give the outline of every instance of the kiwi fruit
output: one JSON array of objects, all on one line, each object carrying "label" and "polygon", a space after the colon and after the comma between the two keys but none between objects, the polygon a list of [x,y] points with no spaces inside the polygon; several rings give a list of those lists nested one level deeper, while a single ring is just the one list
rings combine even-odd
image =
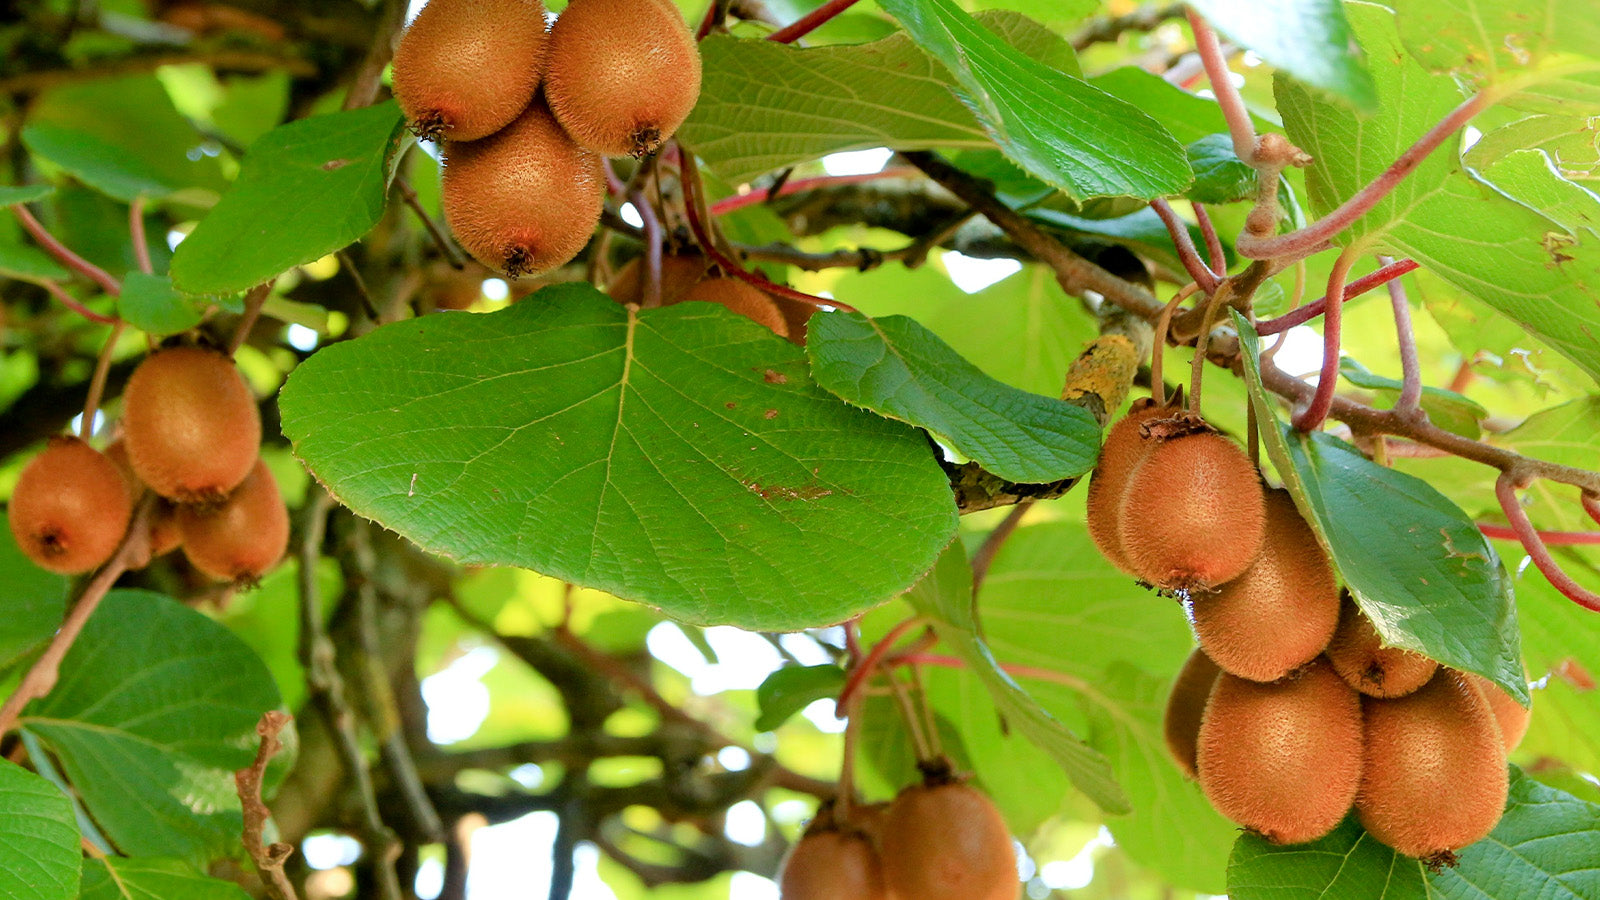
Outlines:
[{"label": "kiwi fruit", "polygon": [[1500,729],[1504,748],[1508,753],[1519,745],[1525,735],[1531,720],[1531,709],[1524,707],[1496,683],[1473,673],[1463,673],[1471,683],[1479,689],[1490,708]]},{"label": "kiwi fruit", "polygon": [[111,558],[126,533],[134,504],[123,476],[111,460],[76,437],[56,437],[22,469],[11,497],[8,512],[9,524],[19,548],[40,567],[61,574],[79,574],[98,567]]},{"label": "kiwi fruit", "polygon": [[1366,695],[1379,698],[1394,698],[1403,696],[1420,688],[1432,678],[1437,667],[1436,662],[1416,652],[1396,647],[1384,647],[1380,636],[1372,623],[1360,610],[1353,598],[1346,591],[1342,602],[1339,625],[1326,650],[1326,655],[1338,673],[1354,688]]},{"label": "kiwi fruit", "polygon": [[840,830],[823,830],[806,834],[790,851],[781,866],[779,885],[781,900],[888,900],[877,852],[868,837],[860,832]]},{"label": "kiwi fruit", "polygon": [[1440,866],[1454,863],[1454,852],[1485,837],[1499,821],[1507,799],[1508,775],[1505,749],[1497,722],[1484,694],[1460,673],[1442,666],[1423,688],[1394,699],[1365,698],[1364,702],[1366,747],[1362,785],[1356,805],[1359,821],[1373,837],[1399,852]]},{"label": "kiwi fruit", "polygon": [[180,346],[159,350],[145,359],[133,373],[124,392],[122,424],[129,461],[139,480],[161,496],[186,504],[219,502],[245,478],[255,461],[261,440],[261,423],[254,396],[229,357],[216,351],[196,346]]},{"label": "kiwi fruit", "polygon": [[718,277],[702,281],[694,285],[683,295],[681,302],[709,302],[718,304],[761,325],[781,337],[788,337],[788,327],[784,316],[768,294],[740,279],[732,277]]},{"label": "kiwi fruit", "polygon": [[[709,264],[705,257],[697,255],[664,255],[661,260],[660,304],[664,306],[680,302],[688,291],[704,278]],[[640,256],[632,259],[616,272],[607,285],[607,293],[618,303],[640,305],[644,303],[644,258]]]},{"label": "kiwi fruit", "polygon": [[538,0],[429,0],[404,32],[393,58],[393,91],[412,130],[422,138],[470,141],[487,137],[513,122],[534,97],[542,76],[548,42],[544,5]]},{"label": "kiwi fruit", "polygon": [[1260,553],[1242,575],[1220,586],[1214,594],[1196,596],[1193,601],[1194,629],[1202,648],[1223,670],[1240,677],[1262,682],[1274,681],[1316,658],[1327,646],[1339,624],[1341,607],[1338,583],[1324,551],[1287,491],[1276,489],[1265,492],[1265,530]]},{"label": "kiwi fruit", "polygon": [[903,789],[893,801],[881,824],[879,851],[886,888],[895,900],[1015,900],[1020,891],[1020,881],[1010,833],[998,810],[984,794],[965,784],[949,782],[914,785]]},{"label": "kiwi fruit", "polygon": [[[181,543],[181,532],[177,524],[175,505],[167,499],[157,497],[157,503],[150,513],[148,538],[150,559],[176,550]],[[127,486],[131,504],[135,505],[147,489],[134,472],[128,456],[125,441],[119,438],[106,447],[103,453],[119,470]],[[129,568],[141,568],[148,563],[148,559],[137,562]]]},{"label": "kiwi fruit", "polygon": [[183,507],[177,510],[184,554],[195,568],[210,578],[242,584],[252,584],[281,560],[287,547],[289,532],[288,513],[275,479],[265,465],[258,458],[248,476],[222,505],[207,508]]},{"label": "kiwi fruit", "polygon": [[1238,444],[1208,429],[1159,440],[1138,458],[1126,481],[1118,518],[1118,534],[1132,573],[1159,588],[1202,593],[1239,576],[1254,560],[1261,546],[1265,513],[1263,491],[1255,468]]},{"label": "kiwi fruit", "polygon": [[579,144],[602,155],[641,157],[656,151],[686,119],[698,99],[701,82],[701,62],[698,47],[676,6],[666,0],[572,0],[551,29],[545,92],[555,116]]},{"label": "kiwi fruit", "polygon": [[1164,737],[1170,756],[1191,780],[1197,777],[1196,760],[1199,734],[1209,696],[1218,677],[1222,670],[1200,648],[1196,648],[1190,655],[1176,678],[1168,699],[1163,720]]},{"label": "kiwi fruit", "polygon": [[470,142],[447,141],[444,146],[446,161],[442,179],[442,202],[447,221],[463,247],[484,264],[513,278],[556,268],[573,259],[587,243],[598,222],[604,198],[605,180],[600,158],[572,142],[543,103],[535,99],[513,123],[486,139]]},{"label": "kiwi fruit", "polygon": [[1362,711],[1359,696],[1323,661],[1319,660],[1287,679],[1267,685],[1222,672],[1213,688],[1199,733],[1197,759],[1199,784],[1217,812],[1279,844],[1303,843],[1321,837],[1339,824],[1351,807],[1362,780]]},{"label": "kiwi fruit", "polygon": [[1103,556],[1120,570],[1132,574],[1132,568],[1122,548],[1119,524],[1120,509],[1128,477],[1145,452],[1154,445],[1141,434],[1142,425],[1165,410],[1150,398],[1134,401],[1126,415],[1109,429],[1102,444],[1098,461],[1090,480],[1086,500],[1086,524],[1091,537]]}]

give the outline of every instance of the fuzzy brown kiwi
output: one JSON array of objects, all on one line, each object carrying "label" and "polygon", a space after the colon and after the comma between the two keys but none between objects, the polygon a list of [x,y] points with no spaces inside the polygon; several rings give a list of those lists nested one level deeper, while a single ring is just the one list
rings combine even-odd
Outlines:
[{"label": "fuzzy brown kiwi", "polygon": [[[687,292],[704,278],[709,264],[705,257],[697,255],[664,255],[661,260],[660,304],[664,306],[681,301]],[[643,257],[635,257],[618,270],[607,285],[607,293],[618,303],[642,305],[644,297],[643,285],[644,265]]]},{"label": "fuzzy brown kiwi", "polygon": [[222,504],[211,508],[181,507],[177,515],[185,555],[195,568],[211,578],[245,584],[254,583],[281,560],[286,550],[289,532],[288,514],[275,479],[265,465],[258,458],[250,474]]},{"label": "fuzzy brown kiwi", "polygon": [[1199,648],[1195,648],[1180,671],[1171,690],[1164,713],[1163,726],[1165,741],[1170,755],[1186,776],[1192,779],[1197,777],[1196,759],[1199,734],[1208,700],[1216,681],[1222,670]]},{"label": "fuzzy brown kiwi", "polygon": [[1193,602],[1194,629],[1203,649],[1223,670],[1240,677],[1262,682],[1275,681],[1320,655],[1331,639],[1340,621],[1340,592],[1334,573],[1313,531],[1301,516],[1288,492],[1277,488],[1265,494],[1265,530],[1261,551],[1244,573],[1220,586],[1214,594],[1197,595]]},{"label": "fuzzy brown kiwi", "polygon": [[788,327],[785,318],[770,296],[759,289],[739,279],[731,277],[719,277],[705,280],[696,284],[683,295],[681,302],[707,302],[716,303],[767,328],[781,337],[788,338]]},{"label": "fuzzy brown kiwi", "polygon": [[22,469],[11,497],[8,512],[9,525],[20,550],[41,567],[60,574],[80,574],[104,564],[115,552],[127,530],[133,506],[124,477],[113,462],[76,437],[56,437]]},{"label": "fuzzy brown kiwi", "polygon": [[182,503],[217,503],[245,479],[255,461],[261,440],[261,423],[254,397],[229,356],[207,348],[179,346],[160,350],[146,358],[133,373],[124,392],[122,426],[130,463],[139,480],[159,495]]},{"label": "fuzzy brown kiwi", "polygon": [[405,31],[395,52],[393,63],[393,91],[411,127],[420,137],[467,141],[478,140],[500,130],[515,120],[534,96],[542,76],[548,44],[544,6],[540,0],[429,0]]},{"label": "fuzzy brown kiwi", "polygon": [[995,805],[977,789],[958,783],[915,784],[902,790],[890,806],[880,829],[879,848],[885,883],[891,897],[901,900],[1015,900],[1021,889],[1009,830]]},{"label": "fuzzy brown kiwi", "polygon": [[1519,745],[1525,735],[1531,720],[1531,709],[1524,707],[1509,695],[1503,688],[1491,681],[1473,673],[1463,673],[1471,683],[1481,691],[1493,714],[1501,732],[1504,748],[1508,753]]},{"label": "fuzzy brown kiwi", "polygon": [[1398,647],[1384,647],[1380,636],[1371,622],[1360,610],[1353,598],[1346,592],[1343,597],[1339,625],[1326,650],[1326,655],[1342,678],[1354,688],[1366,695],[1379,698],[1394,698],[1403,696],[1420,688],[1432,678],[1437,667],[1436,662],[1418,653]]},{"label": "fuzzy brown kiwi", "polygon": [[1343,682],[1327,663],[1320,660],[1281,682],[1264,684],[1221,673],[1209,699],[1200,732],[1197,758],[1199,783],[1217,812],[1279,844],[1304,843],[1328,833],[1344,818],[1356,796],[1362,773],[1362,713],[1359,695]]},{"label": "fuzzy brown kiwi", "polygon": [[604,155],[641,157],[653,152],[675,132],[696,104],[701,86],[701,63],[698,47],[676,6],[665,0],[573,0],[552,26],[545,91],[556,117],[579,144]]},{"label": "fuzzy brown kiwi", "polygon": [[1139,458],[1128,477],[1120,507],[1119,537],[1133,574],[1160,588],[1203,592],[1240,576],[1256,557],[1263,537],[1264,497],[1257,471],[1238,444],[1213,431],[1204,430],[1159,441]]},{"label": "fuzzy brown kiwi", "polygon": [[586,245],[599,220],[606,185],[600,157],[574,144],[541,101],[535,99],[512,124],[482,141],[446,143],[442,195],[446,219],[463,247],[487,266],[515,278],[559,267],[575,257]]},{"label": "fuzzy brown kiwi", "polygon": [[1481,692],[1460,673],[1442,666],[1427,684],[1411,694],[1394,699],[1364,698],[1366,747],[1362,785],[1356,805],[1360,822],[1373,837],[1402,853],[1436,864],[1452,864],[1454,852],[1485,837],[1500,819],[1507,798],[1508,776],[1505,749],[1493,712]]},{"label": "fuzzy brown kiwi", "polygon": [[1134,401],[1126,415],[1109,429],[1102,444],[1098,462],[1089,483],[1086,499],[1086,525],[1093,541],[1105,558],[1122,571],[1132,574],[1132,568],[1122,547],[1119,522],[1120,508],[1129,476],[1146,451],[1155,445],[1140,432],[1142,424],[1163,412],[1164,408],[1147,398]]},{"label": "fuzzy brown kiwi", "polygon": [[863,833],[847,830],[822,830],[808,833],[792,847],[782,864],[779,884],[781,900],[888,900],[877,853],[870,839]]}]

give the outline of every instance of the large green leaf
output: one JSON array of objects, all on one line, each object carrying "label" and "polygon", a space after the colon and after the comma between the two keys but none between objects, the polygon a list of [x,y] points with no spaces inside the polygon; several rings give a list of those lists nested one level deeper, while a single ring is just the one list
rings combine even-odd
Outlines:
[{"label": "large green leaf", "polygon": [[856,313],[832,313],[813,317],[809,324],[807,349],[816,381],[848,402],[926,429],[965,457],[979,462],[987,470],[1011,481],[1043,483],[1083,474],[1091,468],[1098,454],[1099,428],[1089,411],[1053,398],[1018,390],[992,379],[911,318],[896,315],[875,319]]},{"label": "large green leaf", "polygon": [[79,834],[70,800],[56,786],[8,761],[0,760],[0,900],[71,900],[77,896],[81,861]]},{"label": "large green leaf", "polygon": [[946,478],[920,432],[847,406],[811,382],[803,351],[715,305],[696,303],[633,313],[585,285],[559,285],[496,314],[441,314],[384,327],[364,337],[324,348],[292,374],[280,398],[285,432],[318,478],[346,504],[427,548],[467,563],[519,565],[655,606],[684,620],[780,630],[837,622],[901,592],[929,567],[956,529],[956,513]]},{"label": "large green leaf", "polygon": [[1469,71],[1489,83],[1547,68],[1571,69],[1575,60],[1562,54],[1579,54],[1594,60],[1600,45],[1600,23],[1591,0],[1398,0],[1392,5],[1397,14],[1399,31],[1412,55],[1434,70]]},{"label": "large green leaf", "polygon": [[388,184],[406,136],[397,104],[391,103],[303,119],[276,128],[252,144],[235,184],[175,251],[170,272],[180,290],[199,295],[243,290],[266,281],[297,265],[315,260],[358,240],[377,223],[385,208]]},{"label": "large green leaf", "polygon": [[1072,733],[1060,720],[1045,710],[1000,666],[986,644],[975,633],[976,625],[972,617],[972,572],[964,549],[958,542],[945,551],[932,571],[909,592],[908,598],[919,612],[933,620],[940,638],[988,688],[996,708],[1006,717],[1010,727],[1047,752],[1080,791],[1107,812],[1120,813],[1130,810],[1126,794],[1116,782],[1108,760]]},{"label": "large green leaf", "polygon": [[1182,145],[1145,112],[1083,81],[1034,60],[992,35],[950,0],[881,0],[880,5],[897,18],[921,47],[945,65],[961,84],[961,96],[1006,155],[1033,175],[1080,200],[1104,196],[1130,196],[1147,199],[1179,192],[1192,180]]},{"label": "large green leaf", "polygon": [[0,511],[0,584],[7,585],[0,606],[0,671],[8,668],[24,656],[48,641],[62,621],[70,580],[42,569],[25,556],[14,539],[6,513]]},{"label": "large green leaf", "polygon": [[1527,701],[1515,607],[1509,581],[1492,546],[1462,510],[1423,480],[1370,462],[1353,447],[1323,432],[1303,434],[1278,422],[1273,402],[1260,387],[1259,341],[1250,325],[1235,312],[1232,317],[1241,337],[1254,410],[1269,454],[1306,517],[1330,551],[1336,568],[1387,644],[1414,650],[1453,667],[1476,672],[1500,684],[1521,701]]},{"label": "large green leaf", "polygon": [[141,858],[107,858],[87,861],[84,868],[82,900],[248,900],[249,896],[235,883],[201,875],[176,860]]},{"label": "large green leaf", "polygon": [[[1341,243],[1361,242],[1374,251],[1412,258],[1459,290],[1497,309],[1552,345],[1594,377],[1600,377],[1600,307],[1594,303],[1591,286],[1600,274],[1600,239],[1516,199],[1572,194],[1555,171],[1516,166],[1501,170],[1492,185],[1460,164],[1453,141],[1448,141],[1337,240]],[[1306,176],[1310,202],[1323,215],[1381,173],[1400,153],[1462,101],[1461,91],[1451,75],[1432,75],[1403,51],[1392,14],[1380,6],[1351,4],[1350,21],[1374,58],[1392,62],[1375,71],[1381,111],[1363,118],[1282,78],[1277,81],[1278,104],[1291,139],[1316,157]]]},{"label": "large green leaf", "polygon": [[1364,900],[1423,900],[1432,896],[1419,863],[1384,845],[1366,833],[1352,815],[1331,833],[1311,843],[1285,846],[1275,845],[1255,834],[1240,836],[1227,867],[1228,896],[1234,900],[1322,900],[1326,898],[1360,898]]},{"label": "large green leaf", "polygon": [[21,132],[22,141],[32,153],[58,166],[84,183],[118,200],[129,202],[138,197],[163,197],[173,192],[175,186],[165,183],[160,175],[138,157],[129,154],[119,145],[95,135],[46,122],[33,123]]},{"label": "large green leaf", "polygon": [[[1214,28],[1260,55],[1264,60],[1310,85],[1333,93],[1362,108],[1371,110],[1381,103],[1357,46],[1357,33],[1353,33],[1342,0],[1196,0],[1191,4]],[[1381,58],[1381,51],[1362,41],[1370,57]]]},{"label": "large green leaf", "polygon": [[126,853],[204,860],[236,848],[241,821],[231,773],[253,759],[254,728],[262,713],[281,704],[270,675],[256,655],[225,627],[167,597],[142,591],[114,591],[106,597],[63,662],[60,681],[49,695],[25,708],[22,725],[50,747],[86,807],[111,841]]},{"label": "large green leaf", "polygon": [[1459,864],[1430,877],[1432,885],[1441,900],[1480,900],[1484,898],[1536,897],[1545,900],[1591,900],[1600,894],[1600,806],[1543,784],[1513,766],[1506,812],[1489,837],[1462,850]]},{"label": "large green leaf", "polygon": [[[1595,678],[1600,676],[1600,628],[1595,628],[1594,614],[1557,592],[1532,566],[1519,573],[1516,590],[1529,676],[1543,687],[1533,692],[1532,722],[1516,754],[1523,759],[1550,758],[1583,772],[1600,772],[1600,703],[1596,703]],[[1573,573],[1581,579],[1592,578],[1592,569],[1572,568]]]},{"label": "large green leaf", "polygon": [[0,205],[10,206],[15,204],[36,202],[52,195],[55,190],[54,186],[40,183],[16,186],[10,185],[0,185]]}]

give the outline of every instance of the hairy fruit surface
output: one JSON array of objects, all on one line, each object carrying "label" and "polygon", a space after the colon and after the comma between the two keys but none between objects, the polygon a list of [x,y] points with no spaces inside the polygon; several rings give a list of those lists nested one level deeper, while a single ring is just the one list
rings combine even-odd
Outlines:
[{"label": "hairy fruit surface", "polygon": [[1403,696],[1420,688],[1432,678],[1438,666],[1435,661],[1416,652],[1397,647],[1384,647],[1380,636],[1372,623],[1360,610],[1353,598],[1346,594],[1342,603],[1339,625],[1326,651],[1327,657],[1344,680],[1362,693],[1376,698],[1394,698]]},{"label": "hairy fruit surface", "polygon": [[1122,571],[1132,574],[1133,570],[1123,549],[1120,533],[1120,513],[1128,478],[1145,453],[1154,446],[1154,442],[1146,439],[1140,431],[1143,423],[1163,413],[1165,409],[1149,399],[1134,401],[1127,414],[1109,429],[1103,441],[1098,462],[1089,483],[1086,499],[1086,525],[1095,544],[1105,558]]},{"label": "hairy fruit surface", "polygon": [[900,900],[1016,900],[1021,886],[1010,834],[996,807],[984,794],[966,784],[947,784],[907,786],[894,800],[882,823],[879,847],[885,882],[891,897]]},{"label": "hairy fruit surface", "polygon": [[41,567],[60,574],[78,574],[94,569],[110,559],[126,533],[133,507],[124,477],[112,461],[76,437],[57,437],[22,469],[8,507],[9,525],[21,551]]},{"label": "hairy fruit surface", "polygon": [[239,583],[253,583],[278,563],[286,551],[289,532],[288,512],[273,476],[264,463],[257,460],[250,474],[225,502],[213,508],[179,508],[178,517],[185,555],[198,570],[212,578]]},{"label": "hairy fruit surface", "polygon": [[161,496],[183,503],[218,503],[245,478],[255,461],[261,440],[261,423],[255,399],[229,356],[201,347],[173,347],[157,351],[145,359],[133,373],[123,394],[123,430],[129,460],[138,479]]},{"label": "hairy fruit surface", "polygon": [[789,334],[786,320],[771,297],[759,289],[739,279],[731,277],[718,277],[699,282],[689,289],[682,297],[682,302],[709,302],[718,304],[765,327],[779,336],[787,338]]},{"label": "hairy fruit surface", "polygon": [[807,834],[792,848],[782,864],[779,885],[781,900],[888,900],[877,853],[868,837],[858,832],[830,830]]},{"label": "hairy fruit surface", "polygon": [[[709,262],[705,257],[697,255],[663,255],[661,263],[660,305],[665,306],[685,300],[685,294],[705,277]],[[643,256],[628,261],[611,279],[607,286],[607,292],[617,303],[642,305],[644,301],[644,285],[645,267]]]},{"label": "hairy fruit surface", "polygon": [[548,40],[544,7],[540,0],[429,0],[405,31],[395,52],[393,63],[393,91],[410,126],[420,137],[470,141],[484,138],[513,122],[533,98],[542,77]]},{"label": "hairy fruit surface", "polygon": [[1186,776],[1192,779],[1197,777],[1197,755],[1199,734],[1210,694],[1222,670],[1200,648],[1196,648],[1189,656],[1174,682],[1165,709],[1163,721],[1164,738],[1170,755]]},{"label": "hairy fruit surface", "polygon": [[1473,673],[1463,673],[1471,683],[1479,689],[1491,709],[1501,733],[1504,748],[1508,753],[1519,745],[1526,733],[1531,720],[1531,708],[1525,708],[1496,683]]}]

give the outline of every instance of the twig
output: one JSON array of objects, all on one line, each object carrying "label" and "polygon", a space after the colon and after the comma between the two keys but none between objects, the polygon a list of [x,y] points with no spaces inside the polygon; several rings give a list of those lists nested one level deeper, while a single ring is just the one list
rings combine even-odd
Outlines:
[{"label": "twig", "polygon": [[120,576],[138,560],[149,558],[148,528],[150,512],[154,505],[154,496],[147,494],[136,507],[120,544],[110,559],[93,578],[70,608],[48,646],[28,670],[11,695],[0,708],[0,736],[6,735],[15,726],[22,710],[29,702],[47,695],[58,682],[60,665],[94,612]]},{"label": "twig", "polygon": [[[1391,301],[1396,327],[1398,351],[1402,367],[1403,382],[1401,391],[1394,407],[1398,414],[1409,416],[1419,416],[1424,414],[1420,407],[1422,384],[1418,354],[1407,297],[1403,285],[1398,279],[1387,281],[1386,285]],[[1378,260],[1381,266],[1387,267],[1394,263],[1391,257],[1379,255]]]},{"label": "twig", "polygon": [[1324,348],[1322,365],[1316,390],[1307,406],[1293,420],[1294,427],[1304,433],[1318,429],[1326,418],[1337,386],[1341,348],[1341,334],[1343,295],[1348,272],[1358,254],[1355,244],[1345,248],[1334,262],[1328,281],[1323,319],[1323,334]]},{"label": "twig", "polygon": [[[1567,531],[1552,531],[1538,530],[1537,534],[1547,546],[1585,546],[1600,545],[1600,532],[1584,531],[1579,532]],[[1477,523],[1478,530],[1486,536],[1494,539],[1520,541],[1520,537],[1514,528],[1491,523]]]},{"label": "twig", "polygon": [[340,250],[335,253],[336,258],[355,284],[358,300],[365,314],[374,322],[379,322],[379,315],[364,277],[353,259],[346,250]]},{"label": "twig", "polygon": [[233,356],[246,341],[259,317],[263,305],[269,294],[276,279],[274,278],[251,289],[244,298],[244,311],[227,348],[228,355]]},{"label": "twig", "polygon": [[91,380],[79,429],[79,437],[87,441],[93,434],[94,425],[110,368],[113,352],[126,324],[123,320],[116,321],[101,350]]},{"label": "twig", "polygon": [[392,58],[399,33],[404,24],[408,4],[402,0],[384,0],[377,28],[367,52],[342,104],[344,111],[369,106],[376,102],[382,87],[381,79],[383,71]]},{"label": "twig", "polygon": [[1149,204],[1161,219],[1173,241],[1179,258],[1191,278],[1208,294],[1215,290],[1218,280],[1217,276],[1200,258],[1185,223],[1180,219],[1165,199],[1158,198]]},{"label": "twig", "polygon": [[696,41],[702,40],[714,31],[724,28],[730,0],[711,0],[704,15],[695,32]]},{"label": "twig", "polygon": [[[1384,266],[1370,274],[1347,284],[1343,293],[1343,300],[1348,301],[1378,286],[1389,282],[1419,268],[1419,264],[1408,258]],[[1273,319],[1256,323],[1257,333],[1262,336],[1274,335],[1306,322],[1322,314],[1326,303],[1326,297],[1321,297],[1316,300]]]},{"label": "twig", "polygon": [[41,278],[33,282],[44,288],[66,307],[86,319],[99,324],[116,324],[120,322],[118,318],[97,313],[92,310],[72,296],[53,280],[46,278]]},{"label": "twig", "polygon": [[1248,111],[1231,78],[1232,74],[1228,67],[1219,42],[1214,32],[1199,14],[1190,9],[1187,14],[1198,52],[1212,87],[1212,91],[1228,125],[1236,156],[1247,164],[1255,167],[1257,160],[1257,140]]},{"label": "twig", "polygon": [[845,684],[836,702],[836,718],[845,718],[856,696],[865,682],[898,640],[913,629],[928,624],[926,620],[919,616],[914,616],[899,623],[888,631],[856,665],[852,667]]},{"label": "twig", "polygon": [[1218,233],[1204,205],[1197,201],[1192,201],[1191,206],[1196,216],[1197,224],[1207,247],[1210,271],[1218,277],[1226,276],[1227,270],[1226,256]]},{"label": "twig", "polygon": [[1119,16],[1098,17],[1092,20],[1071,37],[1070,41],[1075,50],[1081,51],[1096,43],[1114,42],[1124,33],[1152,31],[1168,20],[1184,16],[1184,5],[1176,4],[1151,4],[1143,6],[1130,13]]},{"label": "twig", "polygon": [[41,224],[24,205],[19,203],[11,205],[10,209],[25,229],[39,245],[64,265],[93,281],[106,293],[115,296],[120,295],[120,283],[107,272],[80,256],[62,243]]},{"label": "twig", "polygon": [[973,574],[972,585],[972,592],[974,600],[974,613],[976,613],[976,599],[993,560],[1005,542],[1015,531],[1023,518],[1031,508],[1033,500],[1022,500],[1012,507],[1006,516],[988,535],[972,556],[971,565]]},{"label": "twig", "polygon": [[403,201],[423,225],[431,240],[451,267],[458,270],[464,269],[465,264],[463,259],[452,242],[422,206],[415,190],[404,177],[397,177],[393,183]]},{"label": "twig", "polygon": [[264,844],[264,832],[271,813],[262,800],[261,790],[268,764],[283,747],[277,736],[292,718],[282,711],[269,711],[264,713],[256,729],[260,742],[254,764],[235,773],[236,790],[243,809],[243,845],[253,860],[268,894],[274,900],[297,900],[296,890],[284,871],[284,865],[294,852],[293,845],[282,842]]},{"label": "twig", "polygon": [[1584,509],[1595,522],[1600,523],[1600,494],[1590,490],[1585,490],[1581,496],[1581,502]]},{"label": "twig", "polygon": [[148,275],[154,274],[153,265],[148,246],[144,214],[145,199],[142,193],[131,201],[129,209],[129,224],[131,241],[139,272]]},{"label": "twig", "polygon": [[853,5],[858,0],[827,0],[829,1],[795,22],[769,35],[768,40],[779,43],[790,43],[808,34]]},{"label": "twig", "polygon": [[1496,496],[1516,535],[1538,569],[1559,592],[1588,610],[1600,612],[1600,595],[1585,589],[1562,570],[1550,553],[1539,533],[1531,524],[1516,495],[1516,490],[1523,485],[1511,472],[1501,472],[1496,482]]}]

